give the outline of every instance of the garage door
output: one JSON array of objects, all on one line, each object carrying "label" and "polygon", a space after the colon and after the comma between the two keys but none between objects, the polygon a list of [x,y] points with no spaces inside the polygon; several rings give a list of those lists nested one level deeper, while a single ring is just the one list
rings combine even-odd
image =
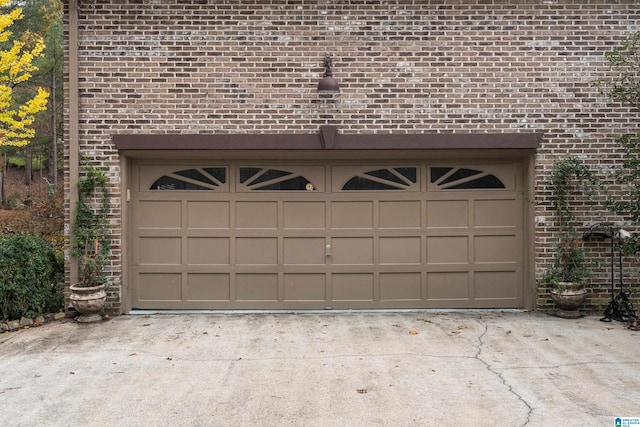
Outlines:
[{"label": "garage door", "polygon": [[398,161],[261,161],[185,162],[181,164],[138,160],[132,165],[130,274],[133,309],[237,309],[502,308],[523,306],[523,208],[521,167],[515,162],[473,164],[456,162]]}]

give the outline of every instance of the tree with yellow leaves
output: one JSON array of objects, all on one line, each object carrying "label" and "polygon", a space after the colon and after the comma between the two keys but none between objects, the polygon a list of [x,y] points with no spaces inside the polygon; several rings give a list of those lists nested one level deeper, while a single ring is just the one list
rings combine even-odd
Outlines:
[{"label": "tree with yellow leaves", "polygon": [[[35,135],[35,131],[32,126],[38,112],[46,110],[49,93],[40,87],[34,94],[27,95],[25,99],[18,100],[17,93],[21,83],[28,81],[37,68],[33,63],[34,58],[42,55],[45,47],[42,37],[28,32],[19,40],[12,39],[13,32],[9,29],[15,22],[23,17],[22,8],[14,8],[0,15],[0,46],[4,47],[0,51],[0,148],[8,146],[21,147],[27,144]],[[4,204],[5,200],[4,189],[4,174],[6,165],[3,156],[0,156],[0,204]],[[11,0],[0,0],[0,7],[4,9],[11,4]],[[22,92],[20,98],[24,98]]]}]

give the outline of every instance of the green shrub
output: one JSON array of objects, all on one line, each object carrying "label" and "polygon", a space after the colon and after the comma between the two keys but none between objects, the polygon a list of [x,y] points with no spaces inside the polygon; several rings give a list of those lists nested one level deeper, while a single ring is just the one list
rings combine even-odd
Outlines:
[{"label": "green shrub", "polygon": [[30,235],[18,234],[0,236],[0,319],[16,319],[22,316],[31,316],[45,312],[58,311],[63,305],[63,296],[61,286],[63,271],[62,266],[51,246],[43,240]]},{"label": "green shrub", "polygon": [[[24,168],[26,164],[26,158],[19,156],[12,156],[7,159],[7,163],[13,167]],[[34,171],[43,169],[46,165],[42,157],[38,156],[33,156],[31,164]]]},{"label": "green shrub", "polygon": [[13,192],[12,194],[8,196],[6,200],[7,206],[9,209],[14,210],[12,209],[17,209],[23,206],[23,202],[21,200],[22,195],[18,192]]},{"label": "green shrub", "polygon": [[23,157],[13,156],[8,158],[7,163],[10,165],[23,168],[25,166],[26,162],[25,158]]}]

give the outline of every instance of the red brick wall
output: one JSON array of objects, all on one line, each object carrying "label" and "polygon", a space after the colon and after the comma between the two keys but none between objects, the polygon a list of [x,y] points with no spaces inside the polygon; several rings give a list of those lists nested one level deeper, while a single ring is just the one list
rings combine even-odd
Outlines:
[{"label": "red brick wall", "polygon": [[[114,185],[114,232],[119,233],[118,155],[110,140],[114,133],[284,133],[317,132],[320,124],[335,124],[345,133],[500,132],[542,131],[546,135],[537,157],[536,212],[536,277],[540,279],[549,260],[555,225],[545,181],[553,160],[565,153],[579,154],[604,176],[613,169],[622,156],[614,140],[619,134],[638,125],[638,115],[603,98],[590,83],[610,73],[604,54],[640,27],[640,8],[635,0],[574,0],[489,1],[437,0],[342,1],[324,0],[244,0],[204,1],[79,0],[80,142],[82,153],[89,161],[109,167]],[[590,254],[600,264],[588,304],[597,311],[608,296],[609,275],[605,247],[589,244]],[[322,63],[325,52],[332,52],[335,76],[343,89],[339,97],[320,99],[315,89],[323,71]],[[607,216],[601,207],[581,206],[587,221]],[[112,265],[116,277],[121,263],[118,241]],[[540,287],[539,308],[549,308],[547,292]],[[120,310],[118,290],[110,296],[110,309]]]}]

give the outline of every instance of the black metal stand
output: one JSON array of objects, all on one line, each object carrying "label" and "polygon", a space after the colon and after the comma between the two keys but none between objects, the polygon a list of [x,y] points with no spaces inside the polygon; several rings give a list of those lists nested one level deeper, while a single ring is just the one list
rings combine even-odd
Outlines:
[{"label": "black metal stand", "polygon": [[603,314],[604,316],[600,320],[604,322],[610,322],[613,320],[629,323],[629,328],[632,328],[634,322],[637,318],[633,305],[624,290],[623,277],[622,249],[620,240],[618,243],[618,252],[619,264],[618,268],[619,280],[619,290],[617,294],[615,292],[615,277],[614,273],[615,267],[614,263],[615,253],[615,246],[614,242],[617,234],[610,228],[607,234],[610,236],[611,246],[611,299]]}]

